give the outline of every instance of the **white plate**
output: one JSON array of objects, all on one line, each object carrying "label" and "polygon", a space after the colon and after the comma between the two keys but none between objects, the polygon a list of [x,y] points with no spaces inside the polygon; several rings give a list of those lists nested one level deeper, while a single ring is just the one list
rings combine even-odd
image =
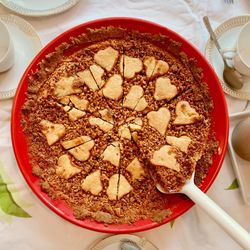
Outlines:
[{"label": "white plate", "polygon": [[237,154],[234,150],[232,144],[232,134],[234,129],[239,122],[249,117],[250,117],[250,111],[242,111],[244,112],[235,113],[230,115],[230,120],[229,141],[229,146],[228,148],[233,167],[238,181],[243,198],[246,204],[250,205],[250,180],[249,182],[250,174],[250,161],[247,161],[243,159],[239,156]]},{"label": "white plate", "polygon": [[141,249],[142,250],[157,250],[159,249],[150,242],[144,238],[139,237],[135,235],[125,234],[119,234],[121,235],[116,235],[108,237],[100,241],[90,248],[90,250],[119,250],[121,242],[128,240],[136,243]]},{"label": "white plate", "polygon": [[[223,80],[223,72],[224,66],[223,61],[213,42],[210,38],[206,45],[205,52],[205,56],[213,67],[219,78],[224,92],[234,97],[245,100],[250,100],[250,77],[244,77],[244,85],[242,89],[238,90],[231,89]],[[236,40],[239,33],[241,27],[246,23],[250,21],[250,15],[246,15],[244,16],[239,16],[231,18],[224,22],[220,25],[214,31],[219,43],[223,49],[226,48],[234,48],[236,44]]]},{"label": "white plate", "polygon": [[65,11],[74,6],[79,0],[2,0],[1,3],[7,8],[19,14],[27,16],[45,16],[57,14]]},{"label": "white plate", "polygon": [[16,88],[25,70],[31,61],[37,53],[42,47],[41,41],[40,41],[39,37],[33,27],[27,22],[21,18],[13,15],[0,15],[0,19],[5,23],[10,31],[11,37],[14,45],[15,53],[15,62],[12,68],[6,72],[0,73],[0,99],[5,99],[13,97],[15,94]]}]

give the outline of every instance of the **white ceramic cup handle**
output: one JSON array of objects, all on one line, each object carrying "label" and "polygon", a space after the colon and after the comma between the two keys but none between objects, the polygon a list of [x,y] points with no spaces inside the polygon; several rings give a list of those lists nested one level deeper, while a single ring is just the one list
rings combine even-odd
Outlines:
[{"label": "white ceramic cup handle", "polygon": [[213,201],[197,187],[192,183],[189,183],[187,186],[186,184],[182,190],[182,193],[186,194],[192,200],[205,211],[233,238],[245,249],[249,250],[250,248],[250,234],[240,225],[222,209]]},{"label": "white ceramic cup handle", "polygon": [[[223,58],[228,60],[232,60],[236,52],[236,48],[227,48],[226,49],[222,49],[220,50],[221,52],[221,56],[222,54]],[[230,55],[227,54],[230,53]]]}]

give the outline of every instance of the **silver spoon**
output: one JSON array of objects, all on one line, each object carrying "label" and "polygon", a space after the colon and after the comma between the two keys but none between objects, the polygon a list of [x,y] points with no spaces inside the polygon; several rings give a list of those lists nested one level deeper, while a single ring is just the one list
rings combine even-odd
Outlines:
[{"label": "silver spoon", "polygon": [[243,85],[243,81],[241,77],[237,71],[233,68],[229,66],[227,62],[224,58],[221,52],[221,48],[213,31],[211,25],[207,16],[203,16],[203,21],[210,35],[211,40],[213,41],[220,54],[222,57],[224,64],[223,77],[225,82],[230,86],[235,89],[241,89]]},{"label": "silver spoon", "polygon": [[[187,180],[185,184],[179,192],[168,192],[168,194],[179,193],[185,194],[191,199],[206,212],[211,217],[230,235],[245,249],[250,250],[250,234],[240,225],[222,209],[212,200],[204,193],[194,184],[194,179],[195,171],[191,178],[192,179]],[[163,193],[167,193],[158,183],[156,186],[159,191]]]},{"label": "silver spoon", "polygon": [[120,249],[123,250],[141,250],[141,248],[134,242],[130,240],[127,240],[123,241],[120,245]]}]

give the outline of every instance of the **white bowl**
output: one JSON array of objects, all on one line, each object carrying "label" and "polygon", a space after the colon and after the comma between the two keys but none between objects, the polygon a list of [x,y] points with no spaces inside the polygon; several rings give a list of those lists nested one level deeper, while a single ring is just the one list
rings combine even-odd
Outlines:
[{"label": "white bowl", "polygon": [[0,20],[0,72],[3,72],[9,69],[13,66],[14,62],[14,47],[11,38],[10,34],[6,25]]}]

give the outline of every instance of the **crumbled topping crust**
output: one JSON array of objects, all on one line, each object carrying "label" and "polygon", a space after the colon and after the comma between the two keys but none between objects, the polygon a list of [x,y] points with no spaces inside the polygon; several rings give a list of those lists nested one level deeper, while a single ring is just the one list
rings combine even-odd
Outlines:
[{"label": "crumbled topping crust", "polygon": [[77,37],[72,37],[68,43],[63,43],[44,59],[40,63],[38,69],[29,76],[27,98],[22,108],[23,115],[22,124],[28,140],[30,160],[35,175],[39,176],[42,190],[46,192],[54,199],[63,199],[74,211],[76,218],[81,219],[90,218],[103,223],[132,223],[140,219],[151,219],[159,222],[171,214],[171,209],[166,204],[166,199],[171,199],[157,190],[154,184],[159,183],[168,191],[180,189],[196,167],[196,182],[200,183],[207,173],[217,146],[215,137],[211,137],[211,111],[213,107],[206,84],[202,81],[202,71],[197,67],[195,59],[189,59],[181,50],[181,44],[161,35],[145,34],[120,28],[106,27],[89,31]]}]

